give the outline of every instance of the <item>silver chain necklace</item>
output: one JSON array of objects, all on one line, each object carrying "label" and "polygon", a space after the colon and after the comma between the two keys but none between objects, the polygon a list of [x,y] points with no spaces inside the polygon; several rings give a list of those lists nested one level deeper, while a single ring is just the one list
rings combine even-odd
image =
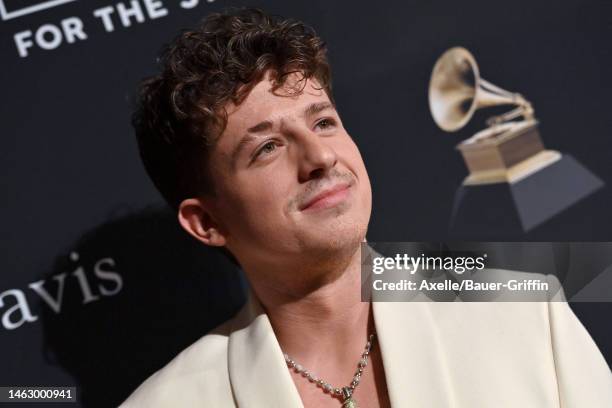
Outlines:
[{"label": "silver chain necklace", "polygon": [[352,396],[355,389],[359,383],[362,373],[367,365],[370,352],[374,338],[374,334],[370,334],[369,338],[366,344],[365,349],[358,364],[357,370],[349,386],[347,386],[340,388],[335,388],[330,384],[319,378],[303,367],[302,365],[298,364],[285,353],[284,356],[286,362],[289,368],[307,378],[310,382],[323,389],[324,392],[328,393],[334,397],[342,398],[343,403],[342,408],[358,408],[357,402]]}]

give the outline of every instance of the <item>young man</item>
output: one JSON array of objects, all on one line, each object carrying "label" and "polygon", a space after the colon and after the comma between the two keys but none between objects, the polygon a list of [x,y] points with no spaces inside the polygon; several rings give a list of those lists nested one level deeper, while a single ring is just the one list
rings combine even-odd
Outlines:
[{"label": "young man", "polygon": [[344,128],[334,104],[324,43],[303,23],[273,18],[256,9],[210,15],[198,29],[181,34],[165,51],[162,72],[142,85],[141,102],[134,121],[144,166],[162,194],[176,210],[182,227],[202,243],[228,250],[244,270],[251,285],[250,298],[240,314],[195,343],[137,389],[123,407],[337,407],[341,406],[392,407],[603,407],[612,405],[612,376],[595,345],[565,303],[382,303],[361,301],[360,245],[365,239],[371,208],[371,186],[360,152]]}]

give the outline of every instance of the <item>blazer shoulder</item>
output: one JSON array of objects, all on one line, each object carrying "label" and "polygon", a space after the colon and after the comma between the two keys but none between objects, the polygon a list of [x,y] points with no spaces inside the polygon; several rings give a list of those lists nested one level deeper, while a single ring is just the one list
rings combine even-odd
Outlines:
[{"label": "blazer shoulder", "polygon": [[120,407],[125,408],[147,407],[147,408],[206,405],[213,406],[232,399],[231,389],[228,370],[228,341],[231,330],[233,318],[213,330],[182,351],[165,366],[152,375],[136,389]]}]

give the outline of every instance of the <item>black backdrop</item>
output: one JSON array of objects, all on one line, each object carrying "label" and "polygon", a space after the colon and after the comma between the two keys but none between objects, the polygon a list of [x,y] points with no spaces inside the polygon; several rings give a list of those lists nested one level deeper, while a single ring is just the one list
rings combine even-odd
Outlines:
[{"label": "black backdrop", "polygon": [[[244,279],[225,259],[187,238],[144,174],[128,120],[137,81],[156,70],[156,51],[180,29],[191,26],[208,13],[235,5],[259,6],[274,13],[306,20],[328,42],[334,75],[334,89],[342,119],[361,149],[373,186],[373,212],[368,237],[370,241],[445,240],[454,194],[467,170],[454,146],[483,125],[484,114],[477,114],[471,125],[457,135],[441,132],[431,120],[426,99],[430,71],[438,56],[450,46],[463,45],[474,53],[485,78],[507,89],[519,91],[533,101],[546,147],[571,154],[606,182],[606,187],[531,231],[518,236],[500,228],[489,240],[610,241],[612,166],[612,117],[609,113],[612,60],[609,43],[612,32],[612,3],[601,1],[386,1],[382,2],[314,1],[303,2],[175,1],[140,0],[117,2],[75,0],[37,11],[31,8],[49,3],[42,0],[3,0],[0,27],[0,135],[1,246],[0,259],[0,357],[0,385],[78,385],[81,407],[115,406],[137,385],[187,345],[235,312],[244,299]],[[610,363],[612,359],[612,334],[607,318],[612,310],[609,303],[581,303],[572,305]],[[143,21],[124,26],[117,9],[135,4],[142,8]],[[94,10],[107,14],[114,26],[111,32]],[[66,28],[80,32],[68,39],[62,32],[62,19]],[[19,56],[16,35],[24,45],[27,56]],[[145,5],[156,10],[150,18]]]}]

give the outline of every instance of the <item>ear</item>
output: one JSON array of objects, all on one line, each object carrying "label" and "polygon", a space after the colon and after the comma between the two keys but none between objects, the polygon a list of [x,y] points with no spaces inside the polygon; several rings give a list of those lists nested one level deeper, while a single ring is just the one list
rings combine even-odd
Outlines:
[{"label": "ear", "polygon": [[226,245],[226,236],[222,232],[219,224],[214,219],[210,211],[202,200],[198,198],[189,198],[181,202],[178,212],[178,220],[182,227],[191,235],[200,241],[207,245],[214,246],[222,246]]}]

